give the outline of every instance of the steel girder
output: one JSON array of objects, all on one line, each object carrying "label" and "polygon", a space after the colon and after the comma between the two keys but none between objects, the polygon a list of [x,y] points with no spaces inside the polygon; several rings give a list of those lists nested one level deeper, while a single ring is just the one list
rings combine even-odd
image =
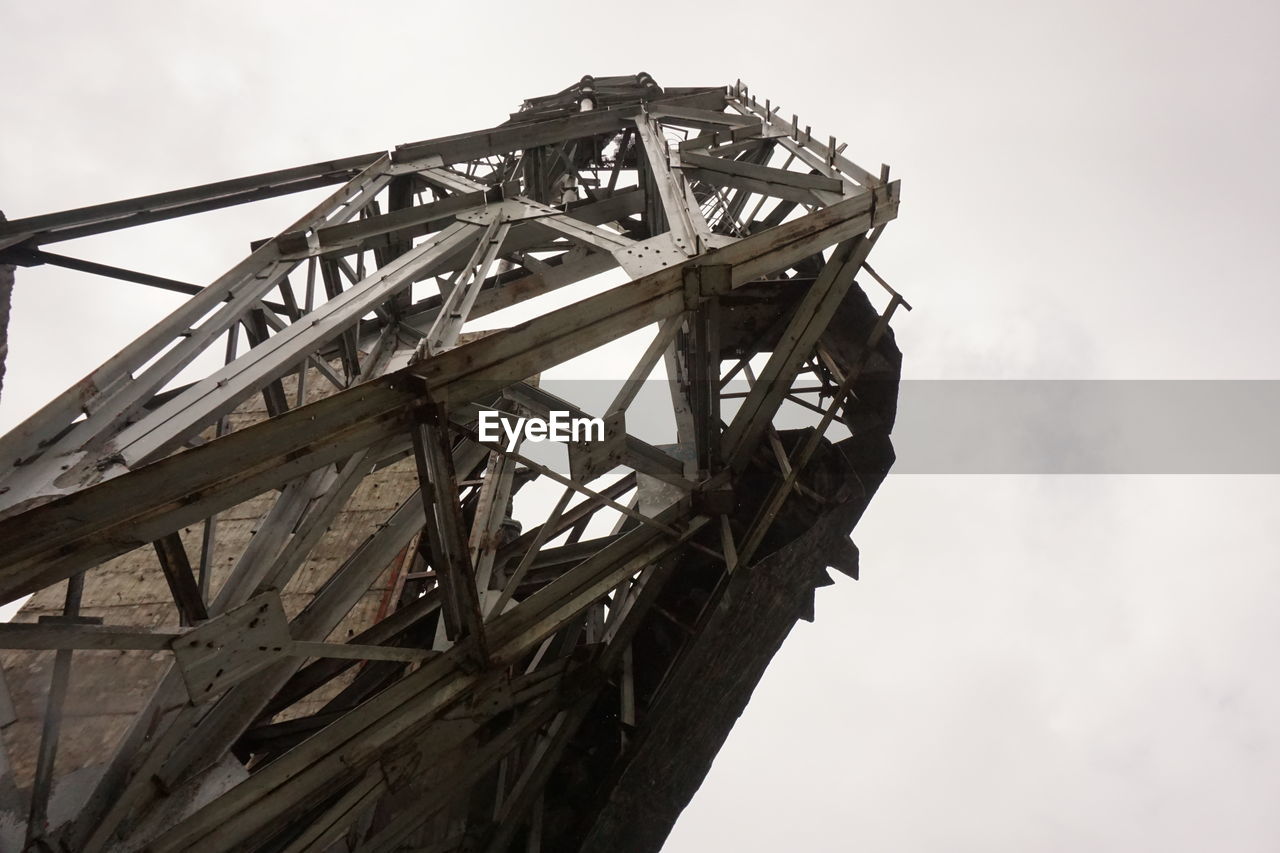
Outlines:
[{"label": "steel girder", "polygon": [[[10,772],[0,806],[27,820],[21,841],[33,849],[211,851],[657,849],[769,659],[831,565],[856,576],[856,553],[846,535],[887,469],[899,358],[887,321],[904,300],[889,287],[878,312],[854,281],[886,223],[897,215],[898,183],[860,168],[742,87],[663,89],[644,74],[584,80],[526,106],[497,128],[185,190],[0,224],[0,263],[53,263],[160,287],[167,279],[47,253],[44,244],[336,183],[339,189],[209,285],[146,333],[0,440],[0,601],[34,593],[41,607],[67,582],[59,613],[0,627],[0,648],[57,651],[39,731],[6,738],[10,753],[29,752],[23,779]],[[654,335],[603,412],[610,433],[601,446],[570,445],[568,473],[478,433],[477,415],[490,407],[512,417],[581,408],[538,385],[539,373],[648,327]],[[115,738],[70,781],[55,779],[73,662],[97,654],[143,654],[166,659]],[[173,602],[149,624],[121,623],[93,592],[148,559],[135,584],[158,586]],[[676,433],[656,446],[626,428],[640,386],[664,363]],[[531,300],[620,267],[630,280],[539,312]],[[513,519],[513,495],[533,482],[564,490],[557,499]],[[817,415],[806,432],[774,427],[785,405],[802,404]],[[475,333],[476,320],[525,305],[525,316],[508,328]],[[368,493],[403,474],[402,498],[381,506]],[[680,726],[693,726],[686,762],[670,739]],[[193,377],[206,350],[223,352],[223,366]],[[253,507],[252,533],[236,525],[241,507]],[[56,780],[66,788],[56,814],[49,796]],[[737,655],[732,674],[707,663]]]}]

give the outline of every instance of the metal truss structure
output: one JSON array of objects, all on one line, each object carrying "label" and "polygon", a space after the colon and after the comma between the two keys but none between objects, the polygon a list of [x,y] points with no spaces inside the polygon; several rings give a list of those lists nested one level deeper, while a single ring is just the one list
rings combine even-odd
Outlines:
[{"label": "metal truss structure", "polygon": [[[556,95],[532,99],[500,126],[328,162],[0,224],[0,263],[51,264],[191,294],[186,303],[0,440],[0,601],[59,587],[63,613],[0,626],[0,648],[55,651],[29,787],[7,780],[3,807],[25,819],[26,848],[73,851],[656,851],[702,778],[766,665],[833,566],[857,577],[857,552],[847,536],[888,468],[900,359],[888,323],[903,299],[866,265],[869,252],[898,207],[898,182],[861,168],[742,86],[663,89],[646,75],[584,79]],[[61,241],[334,184],[337,190],[204,288],[48,251]],[[168,669],[91,780],[58,810],[50,799],[72,662],[99,649],[165,655]],[[485,408],[509,418],[583,409],[538,383],[543,371],[645,328],[652,336],[603,412],[604,440],[569,444],[567,472],[479,434],[476,419]],[[170,626],[105,624],[81,605],[101,566],[145,548],[171,592]],[[398,465],[413,472],[416,491],[354,535],[295,613],[281,597],[361,485]],[[644,441],[626,426],[642,383],[652,375],[668,384],[675,434],[664,445]],[[386,609],[340,637],[334,631],[396,560],[404,563]],[[620,267],[629,279],[552,310],[538,310],[536,298]],[[233,541],[218,515],[250,500],[265,508],[252,533]],[[561,495],[515,521],[513,495],[549,482]],[[518,324],[477,333],[476,320],[521,305],[529,309]],[[784,405],[812,413],[807,428],[777,429]],[[236,551],[220,578],[209,554]],[[327,699],[310,714],[296,708],[321,692]],[[854,280],[865,271],[880,309]],[[267,418],[240,416],[258,400]]]}]

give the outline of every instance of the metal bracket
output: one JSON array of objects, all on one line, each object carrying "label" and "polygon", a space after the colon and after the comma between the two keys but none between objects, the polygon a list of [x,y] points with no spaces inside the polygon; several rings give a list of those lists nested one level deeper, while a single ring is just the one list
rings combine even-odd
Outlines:
[{"label": "metal bracket", "polygon": [[571,475],[573,479],[583,483],[589,482],[612,469],[621,463],[625,454],[627,437],[624,411],[616,411],[604,416],[604,437],[602,441],[591,441],[587,440],[571,441],[567,445]]},{"label": "metal bracket", "polygon": [[731,266],[718,264],[702,265],[683,269],[683,279],[686,310],[692,310],[709,298],[730,292],[732,288]]},{"label": "metal bracket", "polygon": [[657,270],[672,266],[687,260],[687,255],[676,244],[670,234],[664,233],[656,236],[616,250],[612,252],[613,257],[629,276],[633,279],[641,277]]},{"label": "metal bracket", "polygon": [[559,210],[527,200],[515,200],[507,199],[494,203],[490,203],[482,208],[461,212],[455,216],[458,220],[480,225],[488,225],[495,221],[514,221],[549,217],[563,214]]},{"label": "metal bracket", "polygon": [[244,604],[198,626],[173,643],[173,651],[193,705],[209,702],[231,686],[264,669],[291,652],[292,641],[288,623],[278,594],[273,591],[254,597]]}]

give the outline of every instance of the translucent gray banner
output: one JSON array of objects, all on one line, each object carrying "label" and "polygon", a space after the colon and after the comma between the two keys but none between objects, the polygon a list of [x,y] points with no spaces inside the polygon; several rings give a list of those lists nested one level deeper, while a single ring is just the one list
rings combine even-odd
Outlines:
[{"label": "translucent gray banner", "polygon": [[1280,421],[1280,381],[1008,380],[1000,381],[908,381],[901,384],[898,419],[893,435],[899,458],[894,473],[911,474],[1280,474],[1280,446],[1277,442],[1277,425]]},{"label": "translucent gray banner", "polygon": [[[1167,474],[1171,475],[1280,474],[1280,441],[1276,438],[1280,414],[1280,380],[913,380],[900,384],[896,423],[891,431],[898,456],[893,474]],[[673,442],[674,424],[666,381],[648,380],[627,412],[627,431],[652,444]],[[619,381],[545,379],[541,386],[595,416],[605,413],[620,385]],[[776,421],[780,429],[814,425],[819,416],[803,405],[786,401]],[[729,423],[749,385],[734,379],[724,390],[722,418]],[[795,397],[823,408],[831,401],[818,393],[799,393]],[[863,387],[872,396],[882,396],[891,387]],[[833,441],[848,434],[842,427],[830,431]],[[800,380],[799,388],[818,384]]]}]

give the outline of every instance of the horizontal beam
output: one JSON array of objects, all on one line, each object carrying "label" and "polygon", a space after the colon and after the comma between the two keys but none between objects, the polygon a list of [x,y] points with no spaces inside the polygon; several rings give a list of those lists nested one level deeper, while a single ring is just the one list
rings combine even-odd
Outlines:
[{"label": "horizontal beam", "polygon": [[[0,263],[12,263],[23,266],[50,265],[171,291],[188,295],[200,294],[205,288],[201,286],[150,274],[48,252],[38,249],[14,248],[0,253]],[[281,303],[263,301],[264,305],[279,313],[287,313],[288,309]],[[232,297],[228,295],[223,301],[229,301]]]},{"label": "horizontal beam", "polygon": [[728,127],[760,126],[760,121],[740,114],[721,112],[670,104],[656,103],[648,110],[652,116],[666,123],[713,129]]},{"label": "horizontal beam", "polygon": [[401,647],[338,643],[295,641],[286,650],[295,656],[361,661],[363,660],[374,661],[421,662],[440,654],[432,650]]},{"label": "horizontal beam", "polygon": [[[560,142],[570,139],[616,132],[629,125],[632,117],[640,111],[638,106],[610,109],[578,113],[564,117],[535,122],[504,125],[482,131],[440,138],[398,146],[391,156],[394,162],[439,155],[444,165],[471,159]],[[688,106],[711,110],[723,110],[726,101],[724,89],[710,88],[703,91],[652,100],[649,106]]]},{"label": "horizontal beam", "polygon": [[34,245],[70,239],[296,192],[345,181],[384,155],[381,151],[322,162],[171,191],[0,223],[0,237],[28,232],[33,235],[23,242]]},{"label": "horizontal beam", "polygon": [[[416,600],[394,610],[384,618],[350,639],[352,645],[382,645],[390,642],[436,612],[440,606],[440,589],[435,587]],[[308,665],[296,673],[280,690],[264,711],[265,716],[272,716],[310,693],[325,683],[349,669],[353,664],[338,658],[328,658]]]},{"label": "horizontal beam", "polygon": [[[458,213],[493,202],[500,202],[507,191],[514,192],[514,187],[508,186],[462,193],[438,201],[315,230],[316,246],[302,250],[297,242],[306,240],[305,235],[284,235],[282,247],[288,254],[299,250],[303,256],[369,249],[375,238],[402,239],[426,234],[431,224],[449,219]],[[286,242],[293,237],[295,242]]]},{"label": "horizontal beam", "polygon": [[0,625],[0,648],[42,650],[168,650],[173,640],[180,638],[185,632],[152,631],[132,627],[40,622],[42,623],[11,623]]},{"label": "horizontal beam", "polygon": [[813,203],[823,200],[817,193],[832,193],[839,197],[844,187],[841,181],[821,175],[814,175],[697,153],[686,152],[681,155],[681,167],[692,172],[691,176],[724,186],[744,189],[803,203]]},{"label": "horizontal beam", "polygon": [[[124,650],[157,651],[171,650],[173,643],[186,635],[189,631],[153,631],[134,627],[81,624],[39,623],[7,623],[0,626],[0,648],[36,650]],[[376,660],[410,662],[422,661],[439,654],[431,650],[377,645],[294,641],[280,652],[284,656],[327,658],[346,660]]]}]

